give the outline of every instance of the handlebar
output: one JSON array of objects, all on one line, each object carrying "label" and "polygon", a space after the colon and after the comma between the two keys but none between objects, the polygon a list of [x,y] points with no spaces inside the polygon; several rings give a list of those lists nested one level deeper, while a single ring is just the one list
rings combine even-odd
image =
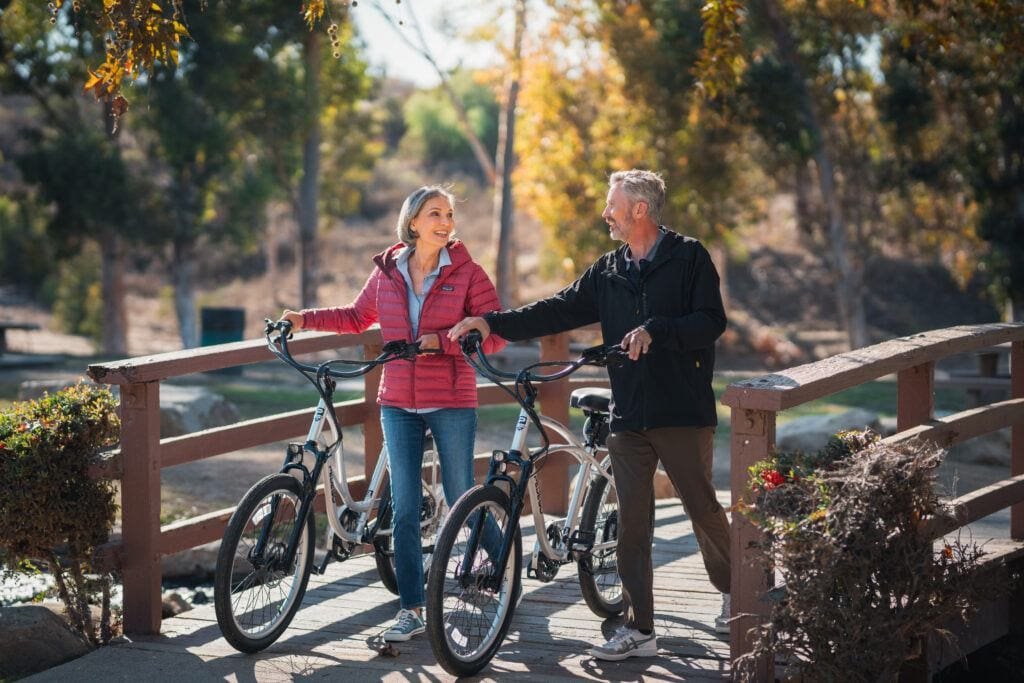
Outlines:
[{"label": "handlebar", "polygon": [[[570,361],[543,361],[531,364],[517,372],[505,372],[497,369],[489,361],[482,347],[483,337],[479,331],[473,329],[461,338],[460,343],[461,349],[468,362],[483,375],[496,382],[503,380],[512,380],[517,383],[546,382],[561,379],[573,373],[584,365],[599,366],[619,366],[628,356],[627,352],[617,345],[599,345],[588,348],[582,351],[578,359]],[[536,368],[559,366],[564,368],[556,372],[544,374],[530,372]],[[472,359],[474,354],[477,360]]]},{"label": "handlebar", "polygon": [[[313,382],[312,374],[318,379],[324,377],[350,379],[364,375],[374,368],[390,361],[402,359],[410,360],[420,353],[432,353],[437,351],[421,349],[419,341],[409,342],[402,340],[394,340],[385,343],[380,354],[371,360],[332,359],[314,366],[295,360],[288,348],[288,341],[292,336],[292,323],[287,320],[272,321],[266,318],[265,334],[270,352],[283,361],[305,375]],[[351,370],[341,370],[330,367],[337,364],[356,366]],[[273,337],[275,330],[279,335]]]}]

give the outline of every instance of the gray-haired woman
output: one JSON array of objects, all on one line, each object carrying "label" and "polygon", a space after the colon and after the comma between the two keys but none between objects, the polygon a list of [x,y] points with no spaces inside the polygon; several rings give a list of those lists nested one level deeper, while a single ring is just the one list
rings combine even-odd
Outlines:
[{"label": "gray-haired woman", "polygon": [[[494,286],[460,240],[454,239],[454,197],[441,186],[424,186],[411,193],[403,204],[396,227],[400,242],[373,257],[374,270],[353,303],[344,307],[284,311],[282,318],[291,321],[294,329],[309,329],[356,334],[379,322],[384,341],[418,339],[423,350],[435,350],[439,353],[419,356],[413,361],[385,365],[378,398],[389,462],[394,516],[395,565],[401,606],[394,624],[383,634],[386,641],[405,641],[425,630],[421,612],[425,601],[420,522],[422,447],[425,430],[430,428],[439,452],[445,497],[450,505],[473,484],[472,462],[476,425],[477,390],[474,371],[461,355],[459,344],[448,339],[447,331],[462,318],[500,309]],[[501,350],[506,341],[492,335],[484,346],[488,352]]]}]

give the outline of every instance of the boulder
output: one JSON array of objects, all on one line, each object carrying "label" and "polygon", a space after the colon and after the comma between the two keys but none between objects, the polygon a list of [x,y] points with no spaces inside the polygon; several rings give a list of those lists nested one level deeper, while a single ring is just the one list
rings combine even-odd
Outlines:
[{"label": "boulder", "polygon": [[192,609],[192,606],[179,594],[175,592],[163,597],[162,602],[162,618],[167,619]]},{"label": "boulder", "polygon": [[948,459],[955,462],[968,463],[1005,468],[1005,476],[1009,476],[1011,455],[1010,428],[1000,430],[970,439],[952,447],[949,452]]},{"label": "boulder", "polygon": [[0,632],[3,636],[0,640],[0,680],[12,680],[45,670],[84,655],[93,650],[93,646],[68,626],[63,617],[53,611],[63,609],[57,604],[51,609],[48,605],[30,604],[20,604],[0,608]]},{"label": "boulder", "polygon": [[824,447],[828,442],[829,438],[838,432],[853,429],[859,430],[869,427],[877,431],[880,427],[879,415],[870,411],[857,408],[841,413],[800,417],[778,426],[776,436],[776,447],[779,452],[800,451],[807,453],[813,453]]},{"label": "boulder", "polygon": [[[181,385],[162,383],[160,387],[161,417],[161,437],[170,437],[234,423],[241,419],[237,408],[223,397],[201,386]],[[46,393],[51,394],[76,384],[79,379],[26,380],[19,385],[18,400],[39,399]],[[119,387],[115,385],[102,385],[114,393],[115,399],[119,401]]]},{"label": "boulder", "polygon": [[163,383],[160,388],[161,418],[161,437],[170,437],[234,423],[241,419],[237,408],[223,397],[203,387],[197,386],[176,385]]},{"label": "boulder", "polygon": [[215,541],[204,545],[186,550],[163,557],[161,561],[162,576],[166,579],[184,579],[205,580],[213,577],[215,570],[220,541]]}]

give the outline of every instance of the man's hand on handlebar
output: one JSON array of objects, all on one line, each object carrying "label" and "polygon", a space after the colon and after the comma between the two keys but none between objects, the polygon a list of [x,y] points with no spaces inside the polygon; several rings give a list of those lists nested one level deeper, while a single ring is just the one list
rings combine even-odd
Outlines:
[{"label": "man's hand on handlebar", "polygon": [[490,335],[490,328],[487,322],[481,317],[466,317],[450,329],[448,333],[448,339],[455,342],[468,332],[475,330],[480,333],[482,341]]}]

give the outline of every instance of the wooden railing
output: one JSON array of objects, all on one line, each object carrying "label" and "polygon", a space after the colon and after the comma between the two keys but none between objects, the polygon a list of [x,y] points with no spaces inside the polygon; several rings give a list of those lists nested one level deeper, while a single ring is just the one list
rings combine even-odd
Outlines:
[{"label": "wooden railing", "polygon": [[[748,466],[767,457],[774,450],[777,413],[893,373],[897,379],[897,433],[887,440],[894,442],[919,437],[947,446],[1006,427],[1012,427],[1009,479],[955,499],[958,525],[965,525],[1009,506],[1011,511],[1010,537],[1024,541],[1024,324],[991,324],[954,327],[903,337],[772,374],[730,384],[721,401],[731,408],[731,486],[733,504],[743,499],[751,503],[748,487]],[[943,358],[1008,342],[1011,346],[1011,399],[937,419],[934,414],[935,363]],[[732,613],[742,616],[731,623],[731,651],[733,659],[751,650],[748,630],[767,617],[767,603],[762,599],[772,583],[769,568],[761,561],[754,561],[748,547],[759,539],[755,528],[740,515],[732,516]],[[772,681],[771,662],[762,662],[756,679]],[[951,529],[935,526],[927,529],[934,539]]]},{"label": "wooden railing", "polygon": [[[171,378],[274,359],[263,340],[251,340],[89,366],[88,373],[96,382],[120,385],[121,448],[93,469],[94,476],[121,480],[122,537],[99,548],[94,559],[97,567],[119,568],[124,584],[124,629],[129,634],[159,633],[161,618],[161,557],[219,540],[234,508],[224,509],[160,526],[161,469],[263,444],[278,442],[306,434],[312,415],[312,408],[270,416],[171,438],[160,439],[160,382]],[[364,376],[365,398],[336,403],[342,426],[363,425],[365,455],[364,476],[349,480],[353,496],[361,497],[365,492],[365,481],[372,473],[383,441],[376,398],[381,373],[379,369]],[[294,355],[298,355],[362,345],[366,359],[378,355],[383,344],[378,328],[356,335],[299,333],[289,345]],[[541,385],[539,399],[544,413],[568,425],[568,398],[574,385],[607,383],[591,379],[552,382]],[[564,511],[569,489],[568,468],[557,466],[557,455],[550,464],[539,470],[546,511]],[[540,339],[541,360],[561,360],[569,358],[569,335],[561,334]],[[491,383],[478,385],[480,405],[509,402],[511,397]],[[477,455],[477,471],[484,468],[490,456]]]}]

